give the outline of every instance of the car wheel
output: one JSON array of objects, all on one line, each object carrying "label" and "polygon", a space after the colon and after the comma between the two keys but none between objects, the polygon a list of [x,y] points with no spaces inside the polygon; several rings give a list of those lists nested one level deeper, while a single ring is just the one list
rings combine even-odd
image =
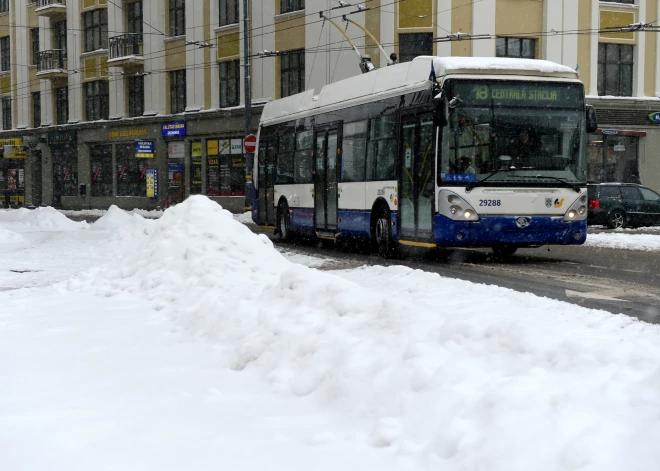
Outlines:
[{"label": "car wheel", "polygon": [[515,254],[518,248],[514,246],[493,246],[492,249],[495,255],[499,257],[502,257],[511,256]]},{"label": "car wheel", "polygon": [[622,210],[616,209],[611,212],[608,216],[608,228],[615,229],[624,227],[626,223],[626,214]]},{"label": "car wheel", "polygon": [[282,201],[278,207],[277,226],[278,240],[282,242],[286,242],[290,240],[291,236],[290,231],[290,216],[287,202]]}]

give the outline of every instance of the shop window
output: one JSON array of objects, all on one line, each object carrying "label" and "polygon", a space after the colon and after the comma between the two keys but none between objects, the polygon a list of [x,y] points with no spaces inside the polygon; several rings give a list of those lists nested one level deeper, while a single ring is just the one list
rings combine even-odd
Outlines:
[{"label": "shop window", "polygon": [[8,207],[24,203],[25,179],[25,161],[22,159],[6,159],[2,158],[2,152],[0,149],[0,204]]},{"label": "shop window", "polygon": [[62,146],[58,145],[51,148],[51,153],[53,164],[53,199],[56,206],[60,205],[62,196],[78,196],[78,163],[77,148],[66,145]]},{"label": "shop window", "polygon": [[234,61],[219,63],[220,98],[220,107],[224,108],[239,105],[240,99],[240,63],[239,59]]},{"label": "shop window", "polygon": [[109,84],[107,80],[100,80],[97,81],[85,83],[86,111],[86,120],[91,121],[100,120],[109,118]]},{"label": "shop window", "polygon": [[182,70],[172,71],[169,73],[170,81],[170,113],[173,114],[184,112],[186,107],[186,69]]},{"label": "shop window", "polygon": [[193,142],[191,142],[190,155],[191,155],[190,180],[189,184],[190,194],[202,194],[202,143],[198,141]]},{"label": "shop window", "polygon": [[219,0],[219,26],[223,26],[233,24],[237,24],[239,21],[239,0]]},{"label": "shop window", "polygon": [[0,13],[4,13],[9,11],[9,0],[0,0]]},{"label": "shop window", "polygon": [[290,129],[287,133],[281,136],[278,141],[278,150],[276,172],[276,184],[285,184],[294,183],[294,159],[295,139],[295,135]]},{"label": "shop window", "polygon": [[357,122],[349,123],[344,124],[343,129],[342,154],[341,171],[340,180],[347,182],[357,182],[365,180],[365,158],[367,146],[367,129],[368,123],[366,120]]},{"label": "shop window", "polygon": [[394,115],[390,115],[372,119],[370,125],[369,140],[367,150],[367,180],[391,180],[395,179],[396,144],[396,129],[395,131],[396,120]]},{"label": "shop window", "polygon": [[66,20],[63,21],[55,22],[52,27],[53,35],[53,42],[55,50],[60,50],[67,51],[67,24]]},{"label": "shop window", "polygon": [[403,63],[404,62],[412,61],[415,57],[424,55],[429,56],[433,55],[433,33],[407,33],[405,34],[399,34],[399,62]]},{"label": "shop window", "polygon": [[142,116],[144,112],[144,76],[128,77],[128,111],[130,117]]},{"label": "shop window", "polygon": [[36,128],[40,127],[41,123],[41,97],[40,92],[33,92],[32,95],[32,101],[33,127]]},{"label": "shop window", "polygon": [[636,137],[612,135],[590,135],[588,149],[588,180],[597,182],[640,183],[638,152],[639,139]]},{"label": "shop window", "polygon": [[242,196],[245,192],[245,161],[242,153],[236,153],[232,154],[232,149],[242,149],[242,138],[229,139],[207,140],[207,195],[212,196]]},{"label": "shop window", "polygon": [[108,33],[108,18],[106,9],[97,9],[83,14],[84,26],[84,42],[85,52],[95,51],[101,49],[107,49]]},{"label": "shop window", "polygon": [[170,36],[181,36],[185,35],[185,0],[169,0],[169,32]]},{"label": "shop window", "polygon": [[135,148],[134,144],[122,144],[116,146],[117,176],[117,196],[123,196],[146,197],[146,172],[150,167],[154,166],[153,159],[139,158],[135,158]]},{"label": "shop window", "polygon": [[66,124],[68,121],[68,87],[63,87],[55,89],[56,101],[56,124]]},{"label": "shop window", "polygon": [[601,96],[632,96],[633,71],[634,59],[634,46],[630,45],[602,43],[598,44],[598,94]]},{"label": "shop window", "polygon": [[10,69],[11,59],[10,36],[0,37],[0,71],[9,71]]},{"label": "shop window", "polygon": [[113,196],[112,148],[112,145],[96,145],[90,147],[91,175],[91,195],[99,197],[104,196]]},{"label": "shop window", "polygon": [[12,113],[11,98],[6,97],[1,99],[2,117],[2,130],[12,130]]},{"label": "shop window", "polygon": [[305,90],[305,50],[286,52],[280,57],[281,79],[281,97],[285,97],[299,93]]},{"label": "shop window", "polygon": [[309,130],[296,133],[296,148],[294,156],[294,170],[295,168],[294,182],[300,184],[313,183],[314,165],[313,151],[314,145],[313,131]]},{"label": "shop window", "polygon": [[37,65],[39,56],[39,28],[34,28],[30,30],[31,38],[31,65]]},{"label": "shop window", "polygon": [[281,0],[281,4],[280,13],[282,14],[305,9],[305,0]]},{"label": "shop window", "polygon": [[522,58],[533,59],[535,58],[536,43],[535,39],[529,38],[498,37],[496,40],[496,57]]}]

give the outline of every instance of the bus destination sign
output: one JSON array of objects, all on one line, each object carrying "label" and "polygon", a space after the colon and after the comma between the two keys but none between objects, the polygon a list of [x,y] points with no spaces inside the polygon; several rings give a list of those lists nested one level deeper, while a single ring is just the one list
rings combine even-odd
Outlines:
[{"label": "bus destination sign", "polygon": [[549,106],[570,107],[583,106],[584,101],[582,95],[581,85],[570,83],[565,84],[549,83],[537,83],[521,82],[489,83],[457,80],[452,83],[451,94],[461,99],[465,106],[475,105],[480,106],[486,105],[507,106]]}]

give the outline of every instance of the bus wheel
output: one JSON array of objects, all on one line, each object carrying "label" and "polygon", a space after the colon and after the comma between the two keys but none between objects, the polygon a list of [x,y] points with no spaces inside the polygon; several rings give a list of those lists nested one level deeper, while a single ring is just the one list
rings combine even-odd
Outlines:
[{"label": "bus wheel", "polygon": [[493,246],[492,249],[495,255],[501,257],[511,256],[516,253],[517,249],[517,247],[513,246]]},{"label": "bus wheel", "polygon": [[390,218],[390,214],[388,210],[381,210],[375,222],[375,237],[379,255],[384,258],[391,258],[395,256],[395,246],[392,240]]},{"label": "bus wheel", "polygon": [[286,242],[291,239],[290,226],[290,217],[288,205],[284,200],[278,205],[277,228],[278,240],[282,242]]}]

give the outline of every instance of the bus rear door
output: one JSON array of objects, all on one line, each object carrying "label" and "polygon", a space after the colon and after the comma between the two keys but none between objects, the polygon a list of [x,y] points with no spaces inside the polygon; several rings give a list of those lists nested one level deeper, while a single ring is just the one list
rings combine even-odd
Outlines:
[{"label": "bus rear door", "polygon": [[400,231],[399,240],[403,244],[427,247],[434,247],[433,226],[435,183],[434,173],[435,163],[434,128],[431,114],[422,115],[403,115],[401,122],[401,133],[399,173],[399,227]]},{"label": "bus rear door", "polygon": [[338,166],[340,150],[339,139],[339,125],[315,129],[315,157],[314,190],[315,228],[318,237],[333,237],[337,230],[338,206]]}]

